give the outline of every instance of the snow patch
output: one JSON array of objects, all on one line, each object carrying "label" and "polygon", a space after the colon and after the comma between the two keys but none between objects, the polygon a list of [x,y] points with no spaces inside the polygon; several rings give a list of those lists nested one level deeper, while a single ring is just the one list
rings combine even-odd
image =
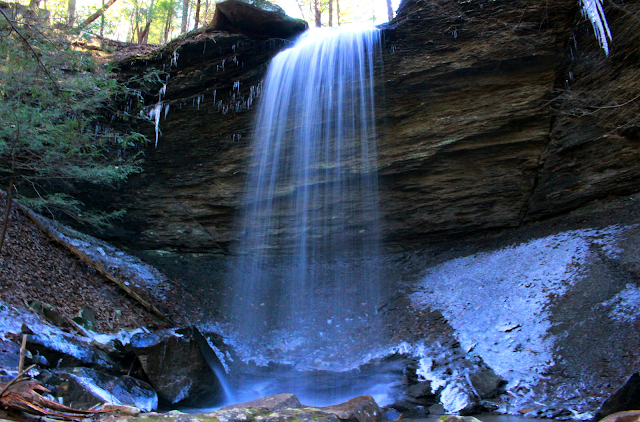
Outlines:
[{"label": "snow patch", "polygon": [[[580,279],[594,248],[598,248],[609,256],[616,256],[621,251],[616,245],[618,234],[625,230],[618,226],[612,226],[602,230],[581,230],[565,232],[486,253],[480,253],[446,262],[430,269],[423,279],[419,291],[412,295],[414,306],[440,310],[454,330],[463,350],[469,350],[470,354],[479,356],[500,376],[510,382],[523,381],[530,382],[541,378],[543,374],[554,362],[552,354],[554,339],[549,333],[551,325],[546,307],[551,297],[562,294]],[[426,359],[423,371],[428,374]]]},{"label": "snow patch", "polygon": [[602,306],[613,307],[609,315],[611,319],[623,323],[634,322],[640,313],[640,288],[634,284],[627,284],[625,289],[623,290],[611,299],[601,304]]}]

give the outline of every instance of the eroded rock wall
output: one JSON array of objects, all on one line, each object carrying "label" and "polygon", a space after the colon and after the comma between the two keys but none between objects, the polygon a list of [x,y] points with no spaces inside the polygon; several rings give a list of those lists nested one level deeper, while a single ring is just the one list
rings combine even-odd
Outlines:
[{"label": "eroded rock wall", "polygon": [[[393,22],[383,28],[383,67],[379,74],[381,98],[377,112],[379,127],[379,167],[384,237],[387,247],[407,249],[429,242],[515,227],[526,222],[561,214],[596,199],[635,191],[639,172],[637,108],[633,99],[640,79],[637,69],[637,2],[609,6],[607,11],[615,42],[609,57],[598,47],[589,22],[581,18],[575,0],[541,1],[501,1],[405,0]],[[254,112],[269,59],[289,43],[283,41],[209,31],[178,40],[152,56],[121,63],[122,77],[136,77],[163,69],[162,80],[169,76],[163,102],[169,105],[168,114],[160,119],[159,145],[147,147],[145,172],[108,196],[112,207],[127,207],[127,218],[106,236],[137,250],[227,253],[235,238],[234,220],[243,195]],[[140,88],[149,112],[162,86],[159,82]],[[152,122],[143,122],[137,128],[155,140]]]}]

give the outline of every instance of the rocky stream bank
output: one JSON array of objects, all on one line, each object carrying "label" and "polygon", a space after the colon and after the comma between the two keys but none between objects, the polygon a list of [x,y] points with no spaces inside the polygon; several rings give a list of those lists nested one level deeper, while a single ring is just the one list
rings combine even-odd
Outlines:
[{"label": "rocky stream bank", "polygon": [[[38,378],[68,405],[89,407],[106,402],[123,404],[146,411],[220,403],[227,391],[249,390],[265,397],[275,392],[267,381],[282,377],[284,386],[305,372],[313,384],[343,385],[351,397],[369,394],[386,409],[410,413],[473,413],[481,410],[537,417],[599,419],[598,409],[627,379],[633,387],[640,364],[639,184],[640,160],[638,96],[639,88],[640,2],[604,2],[614,40],[610,55],[605,57],[574,0],[483,1],[405,0],[395,20],[383,28],[382,63],[378,70],[380,92],[378,162],[385,253],[379,259],[385,293],[378,310],[384,321],[385,343],[338,344],[325,356],[312,355],[291,336],[265,346],[269,357],[242,348],[242,341],[227,334],[221,305],[231,293],[225,283],[237,229],[233,222],[241,201],[255,107],[268,61],[291,41],[210,26],[143,56],[121,58],[118,72],[144,104],[121,101],[122,110],[148,117],[134,129],[159,142],[146,148],[145,172],[109,191],[84,193],[86,202],[102,210],[128,208],[127,217],[101,236],[117,246],[59,229],[73,245],[119,278],[159,311],[161,318],[80,260],[54,244],[15,210],[0,268],[2,295],[2,365],[8,378],[15,375],[22,336],[26,331],[29,361],[38,365]],[[293,406],[291,411],[256,410],[191,416],[180,413],[146,415],[160,420],[260,420],[343,419],[322,409]],[[252,383],[239,387],[237,373],[250,374]],[[228,375],[226,382],[218,377],[221,366]]]}]

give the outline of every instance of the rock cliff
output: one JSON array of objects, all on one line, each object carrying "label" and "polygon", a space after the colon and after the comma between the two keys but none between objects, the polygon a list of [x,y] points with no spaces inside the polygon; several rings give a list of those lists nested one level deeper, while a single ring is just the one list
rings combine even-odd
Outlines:
[{"label": "rock cliff", "polygon": [[[413,372],[401,370],[410,379],[406,401],[428,405],[440,400],[448,412],[474,409],[482,396],[470,378],[491,369],[509,385],[496,405],[500,411],[525,413],[531,416],[584,418],[613,387],[638,367],[638,285],[637,198],[640,169],[639,117],[640,1],[606,2],[613,41],[609,57],[599,47],[575,0],[404,0],[394,21],[383,27],[382,63],[378,71],[378,160],[383,233],[387,254],[380,259],[390,293],[379,309],[387,324],[391,343],[402,345],[389,351],[414,358]],[[131,91],[144,100],[143,115],[159,117],[158,145],[147,146],[145,172],[112,191],[86,196],[94,205],[129,209],[126,218],[105,237],[127,246],[183,283],[201,302],[213,309],[227,290],[220,285],[235,238],[234,219],[243,196],[254,113],[267,63],[288,41],[208,30],[187,36],[146,57],[130,58],[120,63],[121,78],[130,80]],[[153,140],[157,137],[151,120],[135,126]]]},{"label": "rock cliff", "polygon": [[[406,0],[395,19],[383,28],[383,66],[379,73],[381,99],[377,112],[380,133],[378,148],[384,237],[388,248],[410,248],[423,243],[510,228],[572,210],[596,199],[635,191],[640,172],[637,107],[638,59],[637,2],[608,6],[607,13],[615,42],[609,57],[598,47],[589,22],[582,18],[575,0],[499,1]],[[267,63],[288,41],[207,31],[176,41],[150,56],[127,60],[119,65],[123,79],[159,73],[157,82],[138,86],[149,112],[157,102],[162,80],[166,82],[158,145],[147,147],[145,172],[110,194],[102,206],[127,207],[127,218],[106,236],[133,249],[218,253],[227,251],[235,238],[233,224],[243,193],[253,117]],[[155,140],[153,123],[144,121],[137,129]]]}]

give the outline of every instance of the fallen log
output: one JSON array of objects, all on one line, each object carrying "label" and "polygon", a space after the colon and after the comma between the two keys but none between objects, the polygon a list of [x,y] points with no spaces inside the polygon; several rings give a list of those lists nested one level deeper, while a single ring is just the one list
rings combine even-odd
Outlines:
[{"label": "fallen log", "polygon": [[44,233],[54,242],[62,246],[82,261],[98,272],[101,275],[118,286],[122,290],[133,299],[153,314],[165,321],[174,324],[169,318],[152,304],[141,296],[134,290],[127,286],[125,282],[112,274],[101,264],[92,260],[83,252],[70,243],[59,237],[46,225],[42,222],[34,212],[15,201],[12,204],[28,218]]}]

